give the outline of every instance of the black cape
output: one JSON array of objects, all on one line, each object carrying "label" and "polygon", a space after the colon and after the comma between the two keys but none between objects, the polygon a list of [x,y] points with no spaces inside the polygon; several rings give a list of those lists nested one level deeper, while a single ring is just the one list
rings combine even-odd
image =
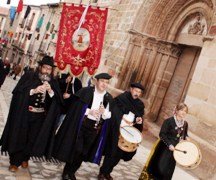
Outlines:
[{"label": "black cape", "polygon": [[[86,87],[78,91],[74,97],[73,103],[72,103],[66,116],[56,136],[55,137],[55,141],[53,149],[52,156],[60,160],[60,161],[72,163],[73,161],[74,156],[76,155],[74,151],[77,138],[86,110],[91,105],[93,98],[94,91],[94,87]],[[99,164],[102,154],[100,153],[99,152],[100,156],[96,161],[95,159],[96,151],[97,153],[99,148],[100,148],[100,152],[102,151],[104,147],[99,147],[99,143],[102,138],[103,140],[103,144],[106,138],[106,131],[104,135],[103,133],[103,138],[99,137],[101,134],[97,137],[99,138],[95,141],[94,147],[91,148],[91,151],[88,157],[89,158],[84,160],[86,161],[93,162]],[[112,100],[112,96],[107,92],[104,96],[104,101],[103,103],[105,107],[106,107],[108,103],[110,104]],[[105,122],[102,128],[103,129],[107,128],[105,127],[106,123]],[[108,123],[109,120],[104,121]]]},{"label": "black cape", "polygon": [[[0,145],[2,146],[1,151],[6,151],[10,153],[14,153],[22,150],[27,147],[25,147],[27,139],[28,113],[29,97],[30,90],[37,87],[37,85],[41,83],[38,77],[38,72],[30,72],[23,75],[16,86],[12,93],[13,93],[7,121],[0,141]],[[62,102],[60,91],[57,81],[53,80],[49,82],[55,94],[52,99],[48,107],[46,107],[46,119],[45,119],[34,146],[33,150],[32,155],[37,156],[41,156],[45,154],[45,152],[49,145],[49,139],[53,132],[52,130],[55,126],[56,118],[60,111],[60,105]]]},{"label": "black cape", "polygon": [[82,87],[82,82],[77,78],[75,78],[74,85],[74,93],[73,95],[72,88],[72,84],[70,83],[66,83],[66,79],[68,76],[67,74],[63,74],[61,78],[58,79],[59,85],[62,93],[63,95],[66,91],[67,88],[67,93],[72,95],[67,99],[64,99],[64,107],[62,108],[62,112],[60,113],[65,114],[66,114],[70,107],[70,105],[72,102],[74,98],[74,94],[78,92]]},{"label": "black cape", "polygon": [[0,88],[1,86],[4,82],[6,77],[9,73],[10,69],[10,64],[5,65],[3,61],[1,59],[0,62]]},{"label": "black cape", "polygon": [[[131,95],[131,93],[126,91],[120,95],[115,98],[111,106],[112,106],[111,109],[112,117],[111,117],[108,129],[109,133],[107,139],[105,149],[105,155],[111,156],[112,157],[117,156],[118,149],[118,143],[120,132],[120,126],[122,118],[124,114],[128,114],[129,112],[130,111],[135,114],[135,118],[138,117],[142,117],[144,114],[144,107],[145,109],[143,102],[139,99],[133,99]],[[134,155],[135,155],[136,151],[132,152],[123,152],[123,156],[122,159],[126,161],[127,161],[131,160]],[[143,125],[144,124],[137,124],[133,126],[135,127],[141,131],[142,131]]]}]

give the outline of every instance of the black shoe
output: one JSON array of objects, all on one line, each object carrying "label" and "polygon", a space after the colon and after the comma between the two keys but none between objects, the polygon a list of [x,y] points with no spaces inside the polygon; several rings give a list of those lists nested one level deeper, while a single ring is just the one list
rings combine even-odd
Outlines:
[{"label": "black shoe", "polygon": [[76,180],[76,176],[73,174],[74,175],[70,175],[71,180]]},{"label": "black shoe", "polygon": [[113,180],[112,176],[110,174],[106,174],[108,175],[105,175],[105,179],[108,180]]},{"label": "black shoe", "polygon": [[67,174],[63,174],[62,176],[62,180],[76,180],[76,178],[74,174],[72,175]]},{"label": "black shoe", "polygon": [[104,174],[100,173],[99,172],[98,179],[99,180],[105,180],[106,179]]}]

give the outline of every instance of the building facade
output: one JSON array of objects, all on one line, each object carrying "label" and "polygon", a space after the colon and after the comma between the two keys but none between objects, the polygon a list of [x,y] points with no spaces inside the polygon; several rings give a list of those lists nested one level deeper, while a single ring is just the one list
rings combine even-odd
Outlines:
[{"label": "building facade", "polygon": [[[146,107],[146,121],[153,122],[160,126],[164,119],[172,115],[174,106],[180,102],[185,102],[189,107],[189,114],[187,118],[190,128],[190,135],[192,139],[199,143],[203,156],[200,167],[192,171],[196,176],[202,179],[215,179],[216,163],[214,162],[216,150],[216,122],[215,118],[216,112],[216,96],[215,92],[216,88],[216,53],[215,49],[216,43],[215,37],[216,33],[216,16],[215,14],[216,0],[159,0],[121,0],[116,2],[112,6],[107,25],[107,32],[104,47],[103,60],[102,58],[103,69],[107,69],[115,76],[115,80],[111,83],[118,89],[126,90],[133,81],[139,82],[146,88],[143,97]],[[108,3],[108,1],[99,1],[102,3]]]},{"label": "building facade", "polygon": [[[180,102],[185,102],[189,107],[189,114],[187,118],[189,123],[190,131],[189,136],[198,143],[201,149],[203,157],[200,166],[191,172],[201,179],[216,179],[216,165],[215,161],[216,155],[216,121],[214,117],[216,116],[216,96],[215,92],[216,88],[216,42],[215,38],[216,34],[216,0],[99,0],[97,1],[91,1],[92,5],[97,5],[103,8],[108,6],[109,10],[101,62],[98,72],[99,71],[106,71],[114,76],[111,83],[114,88],[113,92],[120,92],[127,89],[132,81],[140,82],[145,88],[145,90],[142,98],[146,106],[145,118],[148,123],[158,125],[158,130],[164,119],[172,115],[174,106]],[[10,44],[8,45],[4,55],[19,62],[19,58],[23,59],[23,64],[30,57],[37,61],[45,54],[55,55],[55,51],[60,18],[61,14],[62,4],[44,5],[37,7],[33,7],[24,24],[23,28],[19,25],[24,17],[27,6],[13,23],[14,29],[4,26],[4,30],[15,32]],[[81,0],[65,0],[64,3],[75,3],[79,4]],[[84,4],[90,2],[82,0]],[[29,24],[31,24],[30,30],[28,30]]]}]

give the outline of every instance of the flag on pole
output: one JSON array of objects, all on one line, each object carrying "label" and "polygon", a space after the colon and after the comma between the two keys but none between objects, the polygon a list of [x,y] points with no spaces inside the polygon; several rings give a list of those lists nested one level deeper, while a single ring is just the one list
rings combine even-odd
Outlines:
[{"label": "flag on pole", "polygon": [[69,66],[72,74],[76,76],[80,75],[86,68],[88,74],[93,75],[99,66],[103,44],[108,9],[93,8],[90,6],[86,8],[82,6],[73,6],[75,5],[68,6],[65,4],[63,4],[63,8],[60,23],[56,51],[55,60],[59,69],[64,70],[68,66]]},{"label": "flag on pole", "polygon": [[39,20],[37,24],[36,28],[40,30],[40,29],[42,26],[44,19],[44,13]]},{"label": "flag on pole", "polygon": [[10,26],[14,25],[13,24],[14,19],[16,14],[16,7],[11,6],[9,11],[10,13]]},{"label": "flag on pole", "polygon": [[25,20],[27,18],[31,10],[31,8],[28,4],[24,17]]},{"label": "flag on pole", "polygon": [[16,12],[19,13],[22,11],[23,7],[23,0],[19,0],[19,1]]},{"label": "flag on pole", "polygon": [[15,17],[16,11],[16,7],[11,6],[9,12],[10,10],[10,20],[13,21]]},{"label": "flag on pole", "polygon": [[46,31],[50,30],[49,29],[51,24],[50,21],[49,21],[46,26]]}]

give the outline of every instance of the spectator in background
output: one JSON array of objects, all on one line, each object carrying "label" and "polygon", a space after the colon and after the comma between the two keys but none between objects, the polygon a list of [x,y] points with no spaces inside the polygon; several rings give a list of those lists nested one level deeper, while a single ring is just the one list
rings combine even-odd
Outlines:
[{"label": "spectator in background", "polygon": [[24,73],[31,71],[34,71],[33,62],[30,58],[29,63],[29,64],[25,66],[24,70],[23,68]]},{"label": "spectator in background", "polygon": [[7,75],[9,74],[10,70],[10,65],[9,60],[6,56],[5,62],[4,60],[4,63],[0,57],[0,89],[3,84]]},{"label": "spectator in background", "polygon": [[14,78],[12,79],[16,80],[17,74],[18,76],[21,71],[21,64],[17,64],[14,69]]}]

